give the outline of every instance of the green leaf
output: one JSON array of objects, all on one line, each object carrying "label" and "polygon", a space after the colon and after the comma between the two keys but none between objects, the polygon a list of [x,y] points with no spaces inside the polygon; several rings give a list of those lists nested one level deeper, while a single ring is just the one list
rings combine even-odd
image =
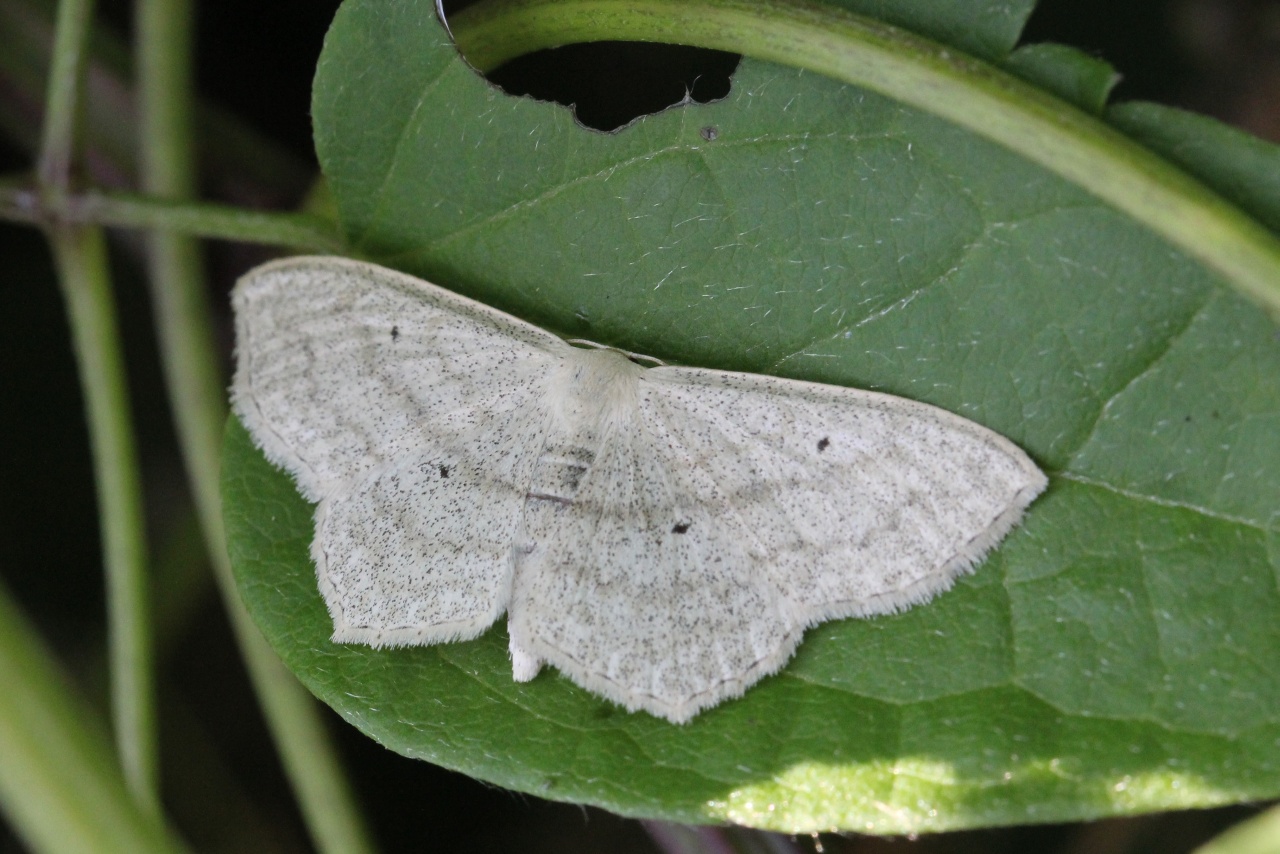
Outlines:
[{"label": "green leaf", "polygon": [[1028,81],[1043,87],[1063,99],[1092,114],[1102,114],[1112,89],[1121,78],[1108,63],[1065,45],[1042,43],[1021,47],[1008,56],[1003,64],[1006,69]]},{"label": "green leaf", "polygon": [[1113,106],[1107,115],[1113,124],[1189,172],[1273,230],[1280,233],[1280,150],[1277,146],[1207,117],[1151,103],[1133,102]]},{"label": "green leaf", "polygon": [[992,60],[1002,59],[1013,47],[1035,5],[1034,0],[970,0],[966,2],[943,0],[904,3],[897,0],[821,0],[826,5],[840,7],[854,13],[877,19],[948,44],[973,55]]},{"label": "green leaf", "polygon": [[682,727],[617,709],[549,671],[527,685],[512,682],[503,622],[475,642],[394,651],[334,645],[308,555],[312,511],[233,423],[227,437],[223,487],[232,556],[248,607],[287,665],[335,711],[390,748],[511,788],[631,814],[691,821],[729,820],[790,831],[837,828],[891,832],[1072,819],[1267,797],[1280,792],[1279,523],[1272,513],[1279,468],[1280,345],[1269,322],[1197,263],[1128,218],[1037,166],[938,119],[815,75],[745,59],[724,102],[675,108],[609,135],[584,130],[563,107],[504,96],[460,61],[426,4],[348,0],[333,23],[318,70],[313,105],[319,154],[353,249],[561,332],[678,362],[880,389],[942,406],[1002,432],[1031,452],[1054,480],[1020,529],[953,591],[899,616],[822,624],[808,633],[796,657],[781,673]]}]

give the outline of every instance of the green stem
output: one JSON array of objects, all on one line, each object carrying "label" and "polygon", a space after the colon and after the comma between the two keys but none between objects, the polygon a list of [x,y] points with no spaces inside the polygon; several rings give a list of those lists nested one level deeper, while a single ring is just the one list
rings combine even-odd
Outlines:
[{"label": "green stem", "polygon": [[1193,854],[1274,854],[1280,850],[1280,806],[1273,806],[1268,810],[1232,827],[1196,850]]},{"label": "green stem", "polygon": [[[237,593],[225,545],[219,488],[221,433],[226,416],[225,383],[220,374],[198,247],[193,238],[168,228],[148,235],[148,256],[155,316],[166,381],[186,465],[210,558],[247,667],[317,850],[355,852],[373,850],[334,749],[310,696],[283,668],[251,622]],[[193,115],[194,89],[191,77],[192,13],[189,0],[138,0],[135,7],[140,128],[140,172],[143,190],[159,198],[186,201],[196,194]]]},{"label": "green stem", "polygon": [[[92,30],[79,133],[83,154],[80,161],[94,184],[113,186],[136,186],[137,111],[132,64],[127,44],[99,20]],[[218,195],[229,192],[261,199],[278,199],[289,202],[303,194],[315,178],[313,168],[227,111],[205,102],[195,105],[204,184]],[[4,97],[0,99],[0,133],[22,150],[35,153],[39,145],[39,128],[31,115],[39,110],[46,87],[52,52],[55,10],[52,0],[0,0],[0,77],[4,82]]]},{"label": "green stem", "polygon": [[83,83],[88,37],[94,10],[94,0],[62,0],[58,6],[53,53],[46,95],[46,108],[42,132],[41,149],[37,169],[40,186],[48,195],[57,196],[65,193],[70,183],[70,169],[74,148],[77,113],[80,107],[79,93]]},{"label": "green stem", "polygon": [[91,223],[112,227],[164,229],[200,237],[282,246],[308,251],[334,253],[344,252],[344,245],[332,222],[316,216],[304,214],[258,212],[231,206],[207,203],[167,201],[134,194],[90,191],[46,203],[24,180],[0,179],[0,219],[37,224],[53,221],[72,223]]},{"label": "green stem", "polygon": [[[116,323],[114,300],[109,281],[105,241],[99,229],[55,223],[48,232],[66,304],[88,418],[103,539],[108,608],[113,718],[121,765],[132,794],[143,809],[158,814],[159,804],[155,696],[141,482],[129,408],[122,347]],[[89,31],[93,15],[93,0],[63,0],[59,7],[38,170],[40,197],[55,207],[65,198],[70,184],[76,122]]]},{"label": "green stem", "polygon": [[[268,646],[241,603],[232,613],[234,628],[265,714],[317,849],[323,852],[358,854],[375,850],[332,742],[314,700]],[[222,585],[238,598],[228,563]]]},{"label": "green stem", "polygon": [[577,42],[619,40],[668,42],[724,50],[815,72],[883,94],[952,122],[1032,160],[1122,210],[1225,277],[1230,284],[1280,317],[1280,239],[1186,174],[1092,116],[992,66],[899,29],[828,6],[811,5],[800,0],[489,0],[466,9],[449,20],[453,35],[468,60],[483,71],[530,51]]},{"label": "green stem", "polygon": [[[158,228],[147,235],[149,275],[155,322],[165,377],[182,449],[206,539],[220,551],[220,539],[213,537],[218,512],[217,475],[220,426],[225,417],[221,379],[198,245],[190,236]],[[195,195],[194,142],[189,105],[193,89],[190,72],[192,10],[187,0],[140,0],[135,5],[138,82],[140,179],[143,191],[161,200],[187,201]]]},{"label": "green stem", "polygon": [[109,743],[96,717],[70,689],[63,673],[4,588],[0,587],[0,730],[0,802],[13,825],[32,850],[67,852],[175,852],[184,850],[180,841],[152,814],[144,813],[130,796],[121,777]]},{"label": "green stem", "polygon": [[100,228],[63,226],[51,231],[50,239],[64,295],[87,412],[103,540],[107,593],[112,710],[120,761],[132,793],[144,809],[159,813],[155,695],[141,481],[129,409],[124,362],[109,277],[105,239]]}]

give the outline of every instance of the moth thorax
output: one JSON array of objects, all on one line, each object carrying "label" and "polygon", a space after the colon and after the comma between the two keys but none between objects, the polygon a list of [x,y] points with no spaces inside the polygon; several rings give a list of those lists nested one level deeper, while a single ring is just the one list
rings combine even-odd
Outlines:
[{"label": "moth thorax", "polygon": [[602,426],[613,418],[628,418],[635,407],[637,379],[645,369],[635,364],[617,351],[601,349],[597,350],[575,350],[573,359],[568,361],[561,367],[552,398],[557,404],[566,427],[571,429]]}]

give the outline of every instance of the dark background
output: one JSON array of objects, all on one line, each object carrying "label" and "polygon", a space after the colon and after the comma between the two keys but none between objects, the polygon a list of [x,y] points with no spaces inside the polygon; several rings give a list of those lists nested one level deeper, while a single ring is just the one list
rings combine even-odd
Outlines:
[{"label": "dark background", "polygon": [[[37,231],[0,223],[0,530],[0,575],[93,702],[105,709],[103,598],[95,499],[81,400],[61,302],[43,242]],[[161,633],[160,682],[166,805],[182,833],[200,850],[309,851],[310,845],[235,651],[225,619],[204,573],[161,594],[173,628]],[[1123,74],[1115,99],[1150,99],[1207,113],[1266,137],[1280,140],[1280,3],[1243,0],[1042,0],[1023,42],[1059,41],[1110,60]],[[662,851],[643,825],[595,810],[509,793],[385,750],[325,712],[382,850],[614,852]],[[308,110],[311,76],[336,0],[220,0],[198,3],[198,81],[201,97],[233,113],[279,145],[284,163],[265,180],[245,183],[207,175],[206,195],[236,204],[286,209],[302,198],[315,167]],[[724,96],[737,57],[676,48],[584,46],[519,60],[494,76],[509,91],[576,104],[579,118],[591,127],[612,128],[681,99],[688,88],[699,101]],[[165,402],[135,238],[122,234],[112,247],[147,494],[149,531],[155,567],[199,566],[203,559]],[[1184,852],[1252,812],[1242,807],[1063,825],[944,834],[914,840],[827,836],[790,842],[805,852],[820,844],[829,852]],[[237,274],[268,255],[265,249],[218,243],[206,247],[224,355],[231,353],[225,294]],[[29,169],[33,153],[18,139],[0,137],[0,171]],[[100,17],[119,34],[129,33],[128,3],[103,2]],[[22,845],[0,824],[0,851],[22,851]],[[21,97],[0,78],[0,102]]]}]

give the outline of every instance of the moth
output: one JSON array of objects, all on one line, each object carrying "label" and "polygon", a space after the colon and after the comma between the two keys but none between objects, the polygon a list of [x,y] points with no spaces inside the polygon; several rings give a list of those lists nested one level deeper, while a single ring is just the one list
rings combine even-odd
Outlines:
[{"label": "moth", "polygon": [[247,273],[234,290],[238,361],[232,392],[233,408],[267,458],[291,473],[304,496],[316,504],[312,555],[337,642],[390,647],[473,639],[506,613],[514,679],[527,682],[548,662],[575,683],[614,702],[681,723],[774,673],[791,657],[807,627],[831,619],[892,613],[924,602],[947,588],[1007,534],[1047,481],[1025,452],[995,432],[936,407],[880,393],[760,375],[664,365],[649,368],[615,349],[576,346],[540,328],[416,278],[368,263],[325,257],[301,257],[270,263]]}]

